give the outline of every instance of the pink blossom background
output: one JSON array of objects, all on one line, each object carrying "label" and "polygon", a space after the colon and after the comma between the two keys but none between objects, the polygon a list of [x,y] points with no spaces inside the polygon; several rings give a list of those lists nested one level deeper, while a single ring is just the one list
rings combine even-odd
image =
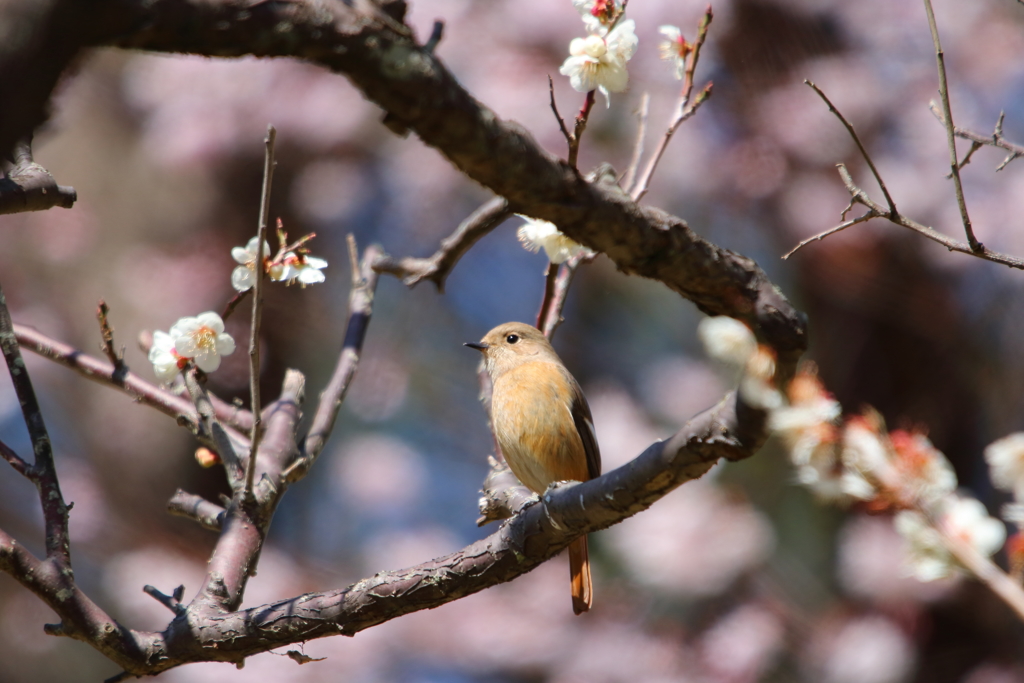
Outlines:
[{"label": "pink blossom background", "polygon": [[[859,129],[902,213],[961,239],[943,131],[927,108],[938,86],[924,6],[915,0],[718,0],[697,81],[715,80],[714,97],[676,134],[645,201],[685,217],[698,233],[755,259],[810,319],[811,358],[847,410],[874,404],[892,426],[922,427],[955,464],[961,483],[998,510],[980,454],[985,443],[1024,426],[1024,293],[1019,272],[957,255],[883,222],[862,224],[780,260],[798,241],[837,224],[849,198],[833,167],[843,161],[871,196],[882,198],[844,129],[802,80],[815,81]],[[152,375],[135,339],[141,330],[166,329],[180,316],[221,309],[230,296],[231,249],[256,231],[265,126],[277,126],[279,162],[271,207],[293,237],[316,231],[312,251],[330,261],[323,286],[271,290],[264,315],[264,396],[274,395],[288,366],[307,373],[310,402],[326,383],[341,341],[349,280],[345,233],[397,255],[425,255],[488,195],[414,137],[399,139],[379,124],[383,114],[342,78],[310,65],[282,60],[218,60],[101,50],[90,55],[59,89],[50,123],[37,136],[36,159],[80,194],[74,209],[0,217],[0,277],[15,319],[98,355],[97,299],[110,303],[116,338],[133,370]],[[781,449],[771,443],[749,462],[721,465],[640,515],[593,537],[596,609],[579,619],[571,615],[564,557],[504,586],[358,634],[309,642],[304,653],[327,660],[299,666],[280,652],[253,657],[242,670],[219,664],[189,665],[161,675],[167,681],[620,682],[635,681],[891,683],[937,681],[991,683],[1024,680],[1019,622],[981,586],[964,579],[923,585],[903,576],[902,545],[887,518],[822,506],[795,485]],[[533,320],[541,297],[545,260],[516,244],[514,219],[481,242],[452,272],[445,295],[382,278],[360,373],[319,469],[287,494],[245,601],[247,606],[329,588],[445,554],[479,537],[476,502],[491,442],[476,395],[475,356],[460,346],[504,320]],[[54,439],[65,498],[76,503],[70,519],[76,575],[89,594],[130,628],[161,629],[171,616],[141,586],[196,591],[214,539],[191,522],[167,516],[164,503],[178,486],[213,499],[226,488],[220,472],[197,467],[189,434],[119,394],[30,356],[27,360]],[[730,383],[702,358],[693,330],[701,314],[657,283],[623,276],[602,258],[577,277],[555,345],[589,395],[606,469],[621,465],[719,399]],[[421,37],[441,17],[446,31],[437,52],[467,88],[502,117],[523,123],[547,149],[563,155],[565,146],[547,104],[550,73],[563,115],[572,115],[583,100],[556,71],[582,26],[569,0],[438,0],[411,4],[409,20]],[[1024,5],[1007,0],[935,0],[957,124],[988,133],[1004,108],[1007,137],[1024,142]],[[581,170],[606,160],[623,171],[632,152],[640,96],[651,94],[649,151],[664,128],[679,86],[657,54],[658,25],[677,24],[692,39],[704,0],[631,0],[641,46],[630,65],[630,89],[594,111],[580,154]],[[7,576],[0,577],[0,681],[96,681],[119,672],[81,643],[43,635],[54,614]],[[990,248],[1024,256],[1024,163],[994,173],[1002,154],[984,148],[964,171],[965,192],[978,237]],[[10,470],[0,476],[0,525],[38,553],[42,521],[33,487]],[[8,378],[0,377],[0,438],[25,455],[31,451]],[[221,396],[247,398],[245,353],[235,353],[210,380]],[[227,326],[240,339],[241,315]]]}]

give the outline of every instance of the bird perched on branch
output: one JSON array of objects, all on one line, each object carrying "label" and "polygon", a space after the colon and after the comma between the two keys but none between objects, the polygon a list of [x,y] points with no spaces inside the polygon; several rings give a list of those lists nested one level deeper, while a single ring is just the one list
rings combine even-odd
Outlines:
[{"label": "bird perched on branch", "polygon": [[[580,387],[561,361],[542,331],[526,323],[510,322],[494,328],[479,341],[465,344],[482,352],[492,384],[491,417],[497,442],[511,470],[522,483],[540,495],[554,482],[565,480],[585,481],[600,475],[600,456],[589,407]],[[568,545],[573,609],[576,614],[588,611],[593,602],[587,538],[583,536]]]}]

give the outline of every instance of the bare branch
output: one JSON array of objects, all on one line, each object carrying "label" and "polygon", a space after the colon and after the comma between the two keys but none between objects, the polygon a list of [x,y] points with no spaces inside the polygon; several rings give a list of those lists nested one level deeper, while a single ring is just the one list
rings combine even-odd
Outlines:
[{"label": "bare branch", "polygon": [[781,257],[787,259],[804,246],[814,241],[820,241],[826,237],[859,223],[865,222],[873,218],[886,216],[880,216],[875,212],[869,210],[867,213],[855,219],[845,221],[836,226],[802,241],[791,250]]},{"label": "bare branch", "polygon": [[813,89],[826,104],[831,112],[840,120],[854,141],[870,169],[881,189],[889,208],[889,215],[895,217],[899,215],[895,203],[874,163],[853,127],[845,117],[834,105],[818,86],[809,80],[803,81]]},{"label": "bare branch", "polygon": [[18,142],[14,149],[15,165],[0,178],[0,214],[9,214],[22,212],[46,210],[54,207],[71,208],[77,199],[75,188],[59,185],[50,173],[42,166],[34,162],[31,149],[31,137]]},{"label": "bare branch", "polygon": [[567,143],[570,150],[573,143],[573,136],[567,129],[565,123],[558,110],[553,85],[553,81],[550,75],[548,77],[549,87],[550,107],[559,125],[560,130]]},{"label": "bare branch", "polygon": [[224,508],[197,495],[186,492],[178,488],[167,504],[168,512],[174,515],[188,518],[197,522],[205,528],[214,531],[220,531],[225,513]]},{"label": "bare branch", "polygon": [[2,441],[0,441],[0,456],[5,460],[20,474],[31,480],[34,480],[36,473],[32,466],[15,452],[12,448]]},{"label": "bare branch", "polygon": [[639,201],[648,191],[650,182],[659,163],[673,135],[683,123],[695,114],[698,109],[711,95],[713,84],[709,82],[691,103],[690,99],[694,82],[693,78],[698,62],[702,46],[705,42],[708,30],[713,18],[712,8],[709,4],[698,26],[698,32],[692,50],[688,56],[684,74],[684,79],[680,97],[675,106],[675,113],[643,173],[637,180],[636,185],[631,188],[627,185],[630,194],[635,201]]},{"label": "bare branch", "polygon": [[249,347],[251,411],[253,422],[250,434],[250,445],[245,477],[244,495],[247,499],[252,496],[253,480],[256,467],[255,463],[260,442],[262,426],[260,392],[260,372],[259,338],[263,301],[263,289],[265,278],[264,253],[270,206],[269,208],[274,166],[274,145],[276,137],[276,129],[269,124],[265,142],[265,160],[257,238],[257,249],[251,326]]},{"label": "bare branch", "polygon": [[31,479],[37,488],[45,521],[46,557],[71,573],[70,545],[68,533],[68,509],[60,490],[52,449],[52,445],[34,389],[21,353],[3,291],[0,286],[0,350],[4,356],[31,440],[34,454]]},{"label": "bare branch", "polygon": [[185,383],[202,425],[204,433],[209,435],[214,449],[221,458],[232,490],[236,490],[244,486],[245,473],[242,467],[238,453],[228,433],[217,418],[209,397],[204,387],[200,384],[198,375],[200,371],[194,367],[190,367],[183,373]]},{"label": "bare branch", "polygon": [[891,222],[914,231],[942,245],[951,251],[955,251],[973,256],[1018,269],[1024,269],[1024,260],[1016,257],[992,251],[982,245],[980,250],[974,250],[967,244],[949,237],[902,215],[892,216],[880,205],[871,200],[865,192],[855,184],[844,164],[838,164],[837,168],[843,181],[855,202],[863,205],[879,217],[885,218]]},{"label": "bare branch", "polygon": [[124,347],[119,352],[114,345],[113,330],[109,323],[109,308],[103,299],[98,302],[97,317],[100,327],[103,351],[114,367],[114,376],[123,378],[128,369],[124,362]]},{"label": "bare branch", "polygon": [[[14,331],[19,343],[23,348],[66,367],[88,379],[121,390],[138,403],[154,408],[175,419],[177,423],[189,429],[206,445],[213,443],[203,435],[198,415],[189,401],[171,392],[150,383],[129,371],[120,376],[113,367],[106,362],[83,353],[73,347],[53,339],[34,329],[15,323]],[[248,429],[247,425],[251,425],[251,414],[211,396],[218,419],[232,427],[232,438],[245,442],[246,438],[233,429]]]},{"label": "bare branch", "polygon": [[569,149],[567,159],[567,163],[571,168],[576,169],[580,142],[586,126],[595,101],[595,91],[588,91],[585,97],[584,103],[576,117],[574,129],[569,145]]},{"label": "bare branch", "polygon": [[[973,142],[971,148],[960,164],[961,168],[968,163],[969,159],[978,148],[985,145],[1003,149],[1010,153],[995,170],[1000,172],[1008,163],[1024,155],[1024,146],[1007,141],[1004,137],[1002,128],[1006,112],[1001,112],[996,124],[992,135],[985,135],[966,129],[954,126],[953,131],[956,136]],[[933,101],[930,106],[932,112],[944,126],[946,125],[943,113]],[[951,173],[946,177],[952,177]]]},{"label": "bare branch", "polygon": [[181,601],[184,591],[184,586],[180,585],[175,589],[172,595],[166,595],[154,587],[148,584],[143,587],[143,591],[148,595],[152,597],[170,610],[176,615],[185,613],[185,608],[181,605]]},{"label": "bare branch", "polygon": [[434,282],[439,292],[443,292],[445,280],[460,258],[479,240],[511,216],[513,212],[504,198],[496,197],[482,205],[461,223],[453,234],[443,240],[439,249],[434,255],[428,258],[420,258],[408,257],[397,259],[382,254],[372,266],[376,272],[390,274],[400,278],[407,286],[412,287],[424,280],[430,280]]},{"label": "bare branch", "polygon": [[954,126],[949,99],[947,79],[943,53],[941,45],[931,0],[923,0],[935,49],[939,80],[939,92],[943,110],[943,120],[947,134],[951,170],[958,205],[963,225],[972,252],[981,252],[984,248],[974,235],[970,219],[968,214],[959,172],[960,168],[957,159],[957,154],[955,142]]}]

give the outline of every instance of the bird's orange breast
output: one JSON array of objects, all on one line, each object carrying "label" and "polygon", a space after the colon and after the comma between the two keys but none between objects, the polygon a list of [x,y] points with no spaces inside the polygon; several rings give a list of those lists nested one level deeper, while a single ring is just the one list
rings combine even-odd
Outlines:
[{"label": "bird's orange breast", "polygon": [[505,458],[513,472],[522,483],[535,492],[541,493],[553,482],[561,480],[585,480],[589,478],[585,450],[571,413],[573,396],[569,384],[558,367],[546,361],[535,361],[522,364],[502,374],[494,382],[491,407],[495,434]]}]

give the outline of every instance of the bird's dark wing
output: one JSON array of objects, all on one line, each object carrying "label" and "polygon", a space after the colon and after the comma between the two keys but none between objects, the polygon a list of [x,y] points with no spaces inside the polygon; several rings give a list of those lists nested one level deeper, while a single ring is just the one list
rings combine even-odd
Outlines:
[{"label": "bird's dark wing", "polygon": [[578,384],[570,377],[573,390],[573,398],[570,411],[578,433],[582,441],[586,456],[589,478],[595,478],[601,475],[601,460],[591,413],[589,406]]}]

